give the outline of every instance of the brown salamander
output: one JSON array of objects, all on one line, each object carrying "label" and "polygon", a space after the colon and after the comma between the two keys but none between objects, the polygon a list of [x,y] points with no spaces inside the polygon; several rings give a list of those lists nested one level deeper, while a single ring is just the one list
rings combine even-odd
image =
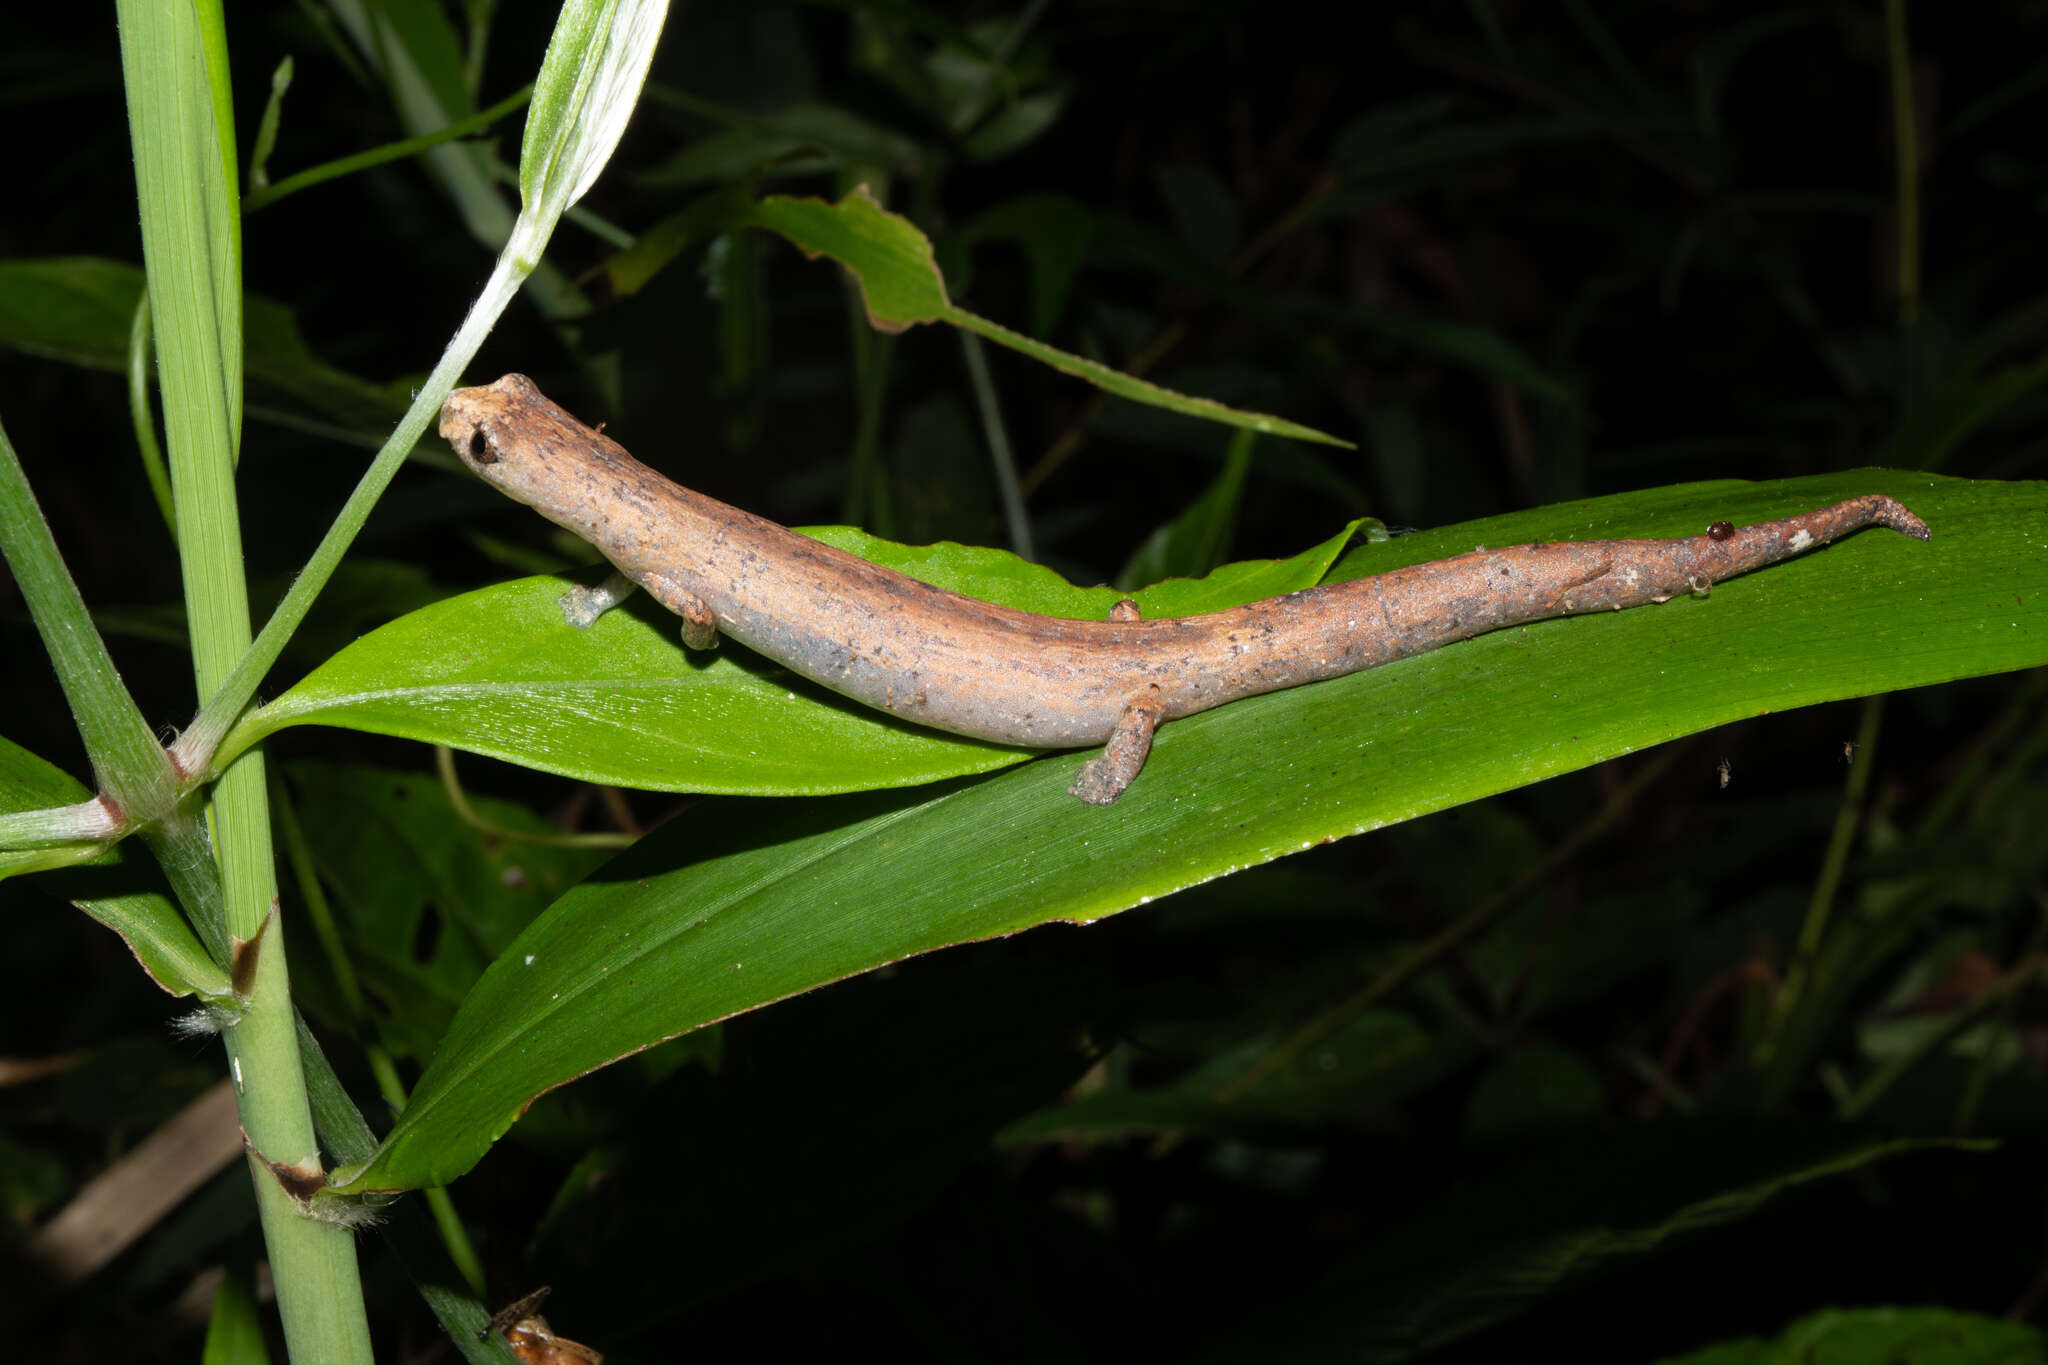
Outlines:
[{"label": "brown salamander", "polygon": [[[453,391],[444,405],[439,429],[465,463],[495,487],[591,543],[623,574],[681,617],[686,644],[710,648],[720,631],[843,696],[923,725],[1007,744],[1042,748],[1107,747],[1082,768],[1070,791],[1093,805],[1113,803],[1142,769],[1158,724],[1235,700],[1370,668],[1506,626],[1658,602],[1793,556],[1875,523],[1926,541],[1926,523],[1889,496],[1867,495],[1792,517],[1736,529],[1723,521],[1694,537],[1534,544],[1475,552],[1195,616],[1141,620],[1127,601],[1101,621],[1054,618],[978,601],[911,579],[675,484],[549,401],[527,377],[511,373],[490,385]],[[587,594],[564,607],[585,625],[611,599]]]}]

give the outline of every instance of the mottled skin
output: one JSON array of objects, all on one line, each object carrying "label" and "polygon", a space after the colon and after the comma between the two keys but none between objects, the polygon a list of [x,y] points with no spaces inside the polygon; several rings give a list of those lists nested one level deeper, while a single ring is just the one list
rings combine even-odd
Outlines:
[{"label": "mottled skin", "polygon": [[685,639],[704,646],[720,631],[830,689],[922,725],[1008,744],[1047,748],[1109,746],[1076,780],[1074,794],[1099,805],[1114,801],[1143,764],[1156,724],[1243,698],[1370,668],[1509,625],[1662,601],[1814,548],[1875,522],[1926,540],[1926,525],[1894,499],[1873,494],[1783,520],[1684,538],[1536,544],[1486,550],[1190,617],[1141,620],[1124,608],[1103,622],[1054,618],[978,601],[897,574],[673,483],[553,404],[524,376],[511,374],[488,386],[456,390],[444,404],[439,432],[480,477],[594,545],[616,568],[685,618]]}]

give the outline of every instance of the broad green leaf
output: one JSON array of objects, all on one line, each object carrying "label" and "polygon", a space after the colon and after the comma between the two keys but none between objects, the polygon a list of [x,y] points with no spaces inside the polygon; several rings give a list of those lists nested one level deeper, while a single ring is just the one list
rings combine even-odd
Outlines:
[{"label": "broad green leaf", "polygon": [[[642,597],[583,633],[565,624],[557,603],[566,582],[550,576],[505,584],[429,606],[358,640],[243,724],[227,741],[221,762],[287,724],[329,724],[439,743],[593,781],[658,790],[761,794],[817,794],[912,784],[1011,765],[1025,753],[913,727],[839,699],[733,644],[704,657],[683,650],[676,620]],[[928,582],[979,598],[1050,615],[1100,620],[1126,595],[1108,588],[1081,589],[1004,551],[956,545],[901,547],[848,528],[817,528],[816,538]],[[1202,580],[1164,582],[1135,596],[1146,615],[1175,615],[1212,610],[1313,585],[1351,536],[1350,528],[1291,559],[1233,564]]]},{"label": "broad green leaf", "polygon": [[810,258],[829,257],[847,269],[858,283],[871,325],[891,334],[921,323],[946,322],[1023,353],[1061,372],[1081,378],[1117,396],[1220,423],[1301,440],[1343,446],[1349,443],[1271,415],[1241,411],[1210,400],[1191,398],[1029,338],[952,304],[928,239],[908,220],[881,208],[862,185],[834,205],[815,199],[770,196],[757,203],[750,222],[787,238]]},{"label": "broad green leaf", "polygon": [[[1376,1365],[1412,1360],[1509,1318],[1570,1283],[1660,1250],[1672,1242],[1748,1217],[1782,1195],[1910,1153],[1984,1151],[1994,1144],[1935,1139],[1847,1140],[1837,1135],[1791,1136],[1759,1144],[1754,1126],[1743,1128],[1739,1142],[1701,1122],[1680,1133],[1600,1127],[1471,1183],[1408,1221],[1388,1228],[1295,1295],[1281,1299],[1217,1341],[1203,1360],[1327,1361],[1341,1341],[1341,1360]],[[1484,1229],[1484,1245],[1474,1245],[1474,1229]]]},{"label": "broad green leaf", "polygon": [[[145,281],[141,270],[127,263],[92,256],[0,260],[0,344],[86,368],[118,372],[127,368],[130,324]],[[251,295],[244,301],[249,377],[271,390],[296,398],[317,412],[356,431],[383,436],[406,405],[405,395],[327,365],[310,349],[288,307],[266,298]]]},{"label": "broad green leaf", "polygon": [[2038,552],[2040,484],[1996,484],[1869,471],[1769,485],[1699,485],[1544,509],[1353,551],[1349,572],[1517,540],[1693,530],[1719,518],[1746,522],[1868,491],[1903,496],[1935,529],[1930,545],[1877,531],[1671,604],[1505,630],[1377,670],[1237,703],[1165,726],[1145,773],[1112,811],[1086,807],[1065,794],[1084,754],[1054,755],[1001,774],[914,794],[814,802],[766,812],[755,802],[704,802],[552,906],[489,970],[465,1004],[399,1123],[358,1187],[401,1188],[449,1180],[470,1166],[534,1096],[621,1055],[714,1020],[910,955],[1056,920],[1090,921],[1219,875],[1764,711],[2048,662],[2048,559]]},{"label": "broad green leaf", "polygon": [[[431,776],[342,764],[300,763],[288,769],[304,831],[323,884],[331,890],[347,951],[364,987],[381,1003],[387,1046],[418,1056],[430,1055],[458,1004],[483,970],[541,910],[602,860],[600,853],[480,836],[453,808],[439,782]],[[561,833],[517,804],[470,796],[471,806],[495,828],[540,837]]]},{"label": "broad green leaf", "polygon": [[786,238],[812,260],[827,256],[848,270],[860,287],[869,320],[876,329],[894,334],[917,324],[943,320],[951,304],[934,259],[930,242],[908,219],[885,211],[861,185],[833,205],[816,198],[769,196],[756,203],[749,222]]},{"label": "broad green leaf", "polygon": [[25,352],[74,365],[115,372],[126,369],[130,324],[144,283],[141,269],[125,263],[90,256],[0,260],[0,342]]},{"label": "broad green leaf", "polygon": [[2025,1324],[1933,1307],[1831,1309],[1795,1322],[1773,1341],[1751,1340],[1725,1343],[1662,1361],[1657,1365],[2040,1365],[2048,1356],[2041,1332]]},{"label": "broad green leaf", "polygon": [[[195,995],[223,1001],[232,1000],[232,987],[226,974],[207,954],[184,919],[166,896],[152,889],[137,889],[140,879],[123,846],[76,845],[54,849],[0,852],[0,879],[19,873],[87,863],[91,864],[45,883],[48,889],[71,899],[78,908],[119,934],[156,985],[175,996]],[[87,800],[93,794],[66,773],[26,750],[0,737],[0,811],[39,809]]]},{"label": "broad green leaf", "polygon": [[565,624],[557,602],[570,580],[538,577],[464,595],[412,614],[358,641],[235,729],[222,746],[222,763],[285,725],[319,723],[439,743],[584,780],[668,791],[815,793],[924,782],[963,771],[983,771],[1017,762],[1022,754],[911,727],[833,704],[826,692],[729,646],[702,661],[681,649],[677,621],[641,596],[584,632]]}]

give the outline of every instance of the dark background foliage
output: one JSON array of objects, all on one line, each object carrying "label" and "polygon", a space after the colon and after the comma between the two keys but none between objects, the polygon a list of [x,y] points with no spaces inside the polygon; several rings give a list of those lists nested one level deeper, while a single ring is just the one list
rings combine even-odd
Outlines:
[{"label": "dark background foliage", "polygon": [[[1840,1305],[1924,1303],[2031,1317],[2047,1280],[2040,994],[1980,995],[2040,951],[2044,800],[2038,679],[2005,677],[1890,699],[1836,913],[1859,964],[1782,1095],[1754,1053],[1842,808],[1859,705],[1772,716],[1233,877],[1106,923],[957,950],[820,992],[621,1065],[548,1098],[455,1193],[503,1299],[552,1281],[557,1325],[625,1360],[882,1343],[905,1358],[1576,1359],[1650,1360]],[[1157,342],[1153,379],[1343,435],[1356,452],[1259,442],[1229,557],[1291,553],[1362,513],[1401,528],[1687,479],[1783,477],[1881,463],[2012,480],[2043,473],[2046,11],[2032,3],[1916,7],[1910,16],[1923,269],[1903,275],[1884,17],[1879,6],[1050,4],[1018,51],[1004,99],[1065,92],[1044,133],[987,155],[874,53],[933,51],[922,9],[698,1],[671,16],[650,95],[589,209],[638,233],[721,181],[678,172],[676,159],[746,117],[830,105],[892,135],[886,201],[933,235],[956,300],[998,321],[1125,368]],[[697,244],[629,295],[595,275],[574,338],[516,307],[472,375],[516,368],[682,480],[784,522],[858,521],[885,536],[1006,543],[957,337],[928,327],[883,344],[853,323],[838,273],[762,235]],[[16,883],[2,889],[18,970],[0,1013],[7,1054],[90,1053],[67,1077],[0,1092],[0,1162],[11,1219],[25,1227],[216,1075],[214,1048],[166,1036],[163,1007],[109,933]],[[490,261],[410,160],[302,192],[247,220],[247,288],[283,303],[327,363],[397,391],[428,367]],[[149,716],[173,725],[191,713],[188,664],[149,627],[176,598],[175,558],[139,475],[118,377],[0,351],[0,409],[90,604],[123,623],[115,649]],[[1001,351],[991,360],[1044,560],[1081,581],[1104,580],[1222,470],[1224,432],[1125,404]],[[10,14],[0,98],[16,117],[0,257],[139,257],[116,38],[107,12]],[[30,1310],[52,1359],[189,1357],[166,1306],[195,1269],[260,1255],[244,1173],[231,1168],[100,1278]],[[240,7],[228,15],[244,157],[272,66],[296,57],[273,175],[402,136],[384,96],[338,60],[308,6]],[[378,412],[351,422],[255,388],[241,466],[253,577],[289,575],[357,476]],[[506,576],[472,532],[541,545],[534,520],[446,469],[414,468],[391,490],[358,553],[422,570],[421,596]],[[1,686],[10,737],[84,772],[60,696],[11,594]],[[429,1348],[435,1330],[373,1239],[365,1275],[392,1360]],[[484,102],[529,78],[553,15],[512,3],[494,20]],[[1342,1003],[1412,946],[1480,906],[1497,917],[1369,1011]],[[1035,195],[1063,197],[1033,233],[1094,229],[1064,291],[1002,225]],[[302,730],[281,757],[424,771],[416,746]],[[1332,1031],[1241,1105],[1212,1100],[1254,1058],[1318,1019]],[[316,956],[293,973],[343,1076],[369,1096]],[[1833,1160],[1845,1167],[1707,1229],[1675,1235],[1707,1198],[1766,1187]],[[580,799],[559,781],[472,762],[470,782],[548,813]],[[378,1025],[413,1075],[432,1038],[397,974]],[[1841,1112],[1913,1035],[1972,1009],[1970,1030]],[[287,673],[409,602],[331,607]],[[859,355],[889,364],[872,465],[857,459]],[[566,226],[550,256],[572,278],[601,265],[611,248]],[[848,168],[827,155],[764,187],[836,195]],[[1869,1156],[1883,1139],[1968,1134],[1999,1144]],[[962,26],[1016,15],[969,5],[942,16]],[[433,956],[433,914],[398,955]],[[1618,1247],[1598,1230],[1672,1231]]]}]

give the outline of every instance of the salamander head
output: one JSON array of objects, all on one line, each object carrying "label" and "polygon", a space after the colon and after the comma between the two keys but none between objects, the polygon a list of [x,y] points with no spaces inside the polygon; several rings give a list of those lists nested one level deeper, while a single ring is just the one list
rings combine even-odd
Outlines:
[{"label": "salamander head", "polygon": [[480,474],[514,454],[512,436],[524,436],[537,410],[555,407],[526,376],[513,372],[486,386],[455,389],[443,403],[438,431],[467,465]]},{"label": "salamander head", "polygon": [[554,515],[553,508],[578,481],[579,472],[631,460],[604,436],[583,424],[546,397],[529,378],[513,372],[488,385],[454,390],[444,402],[438,430],[463,463],[487,482],[513,498]]}]

